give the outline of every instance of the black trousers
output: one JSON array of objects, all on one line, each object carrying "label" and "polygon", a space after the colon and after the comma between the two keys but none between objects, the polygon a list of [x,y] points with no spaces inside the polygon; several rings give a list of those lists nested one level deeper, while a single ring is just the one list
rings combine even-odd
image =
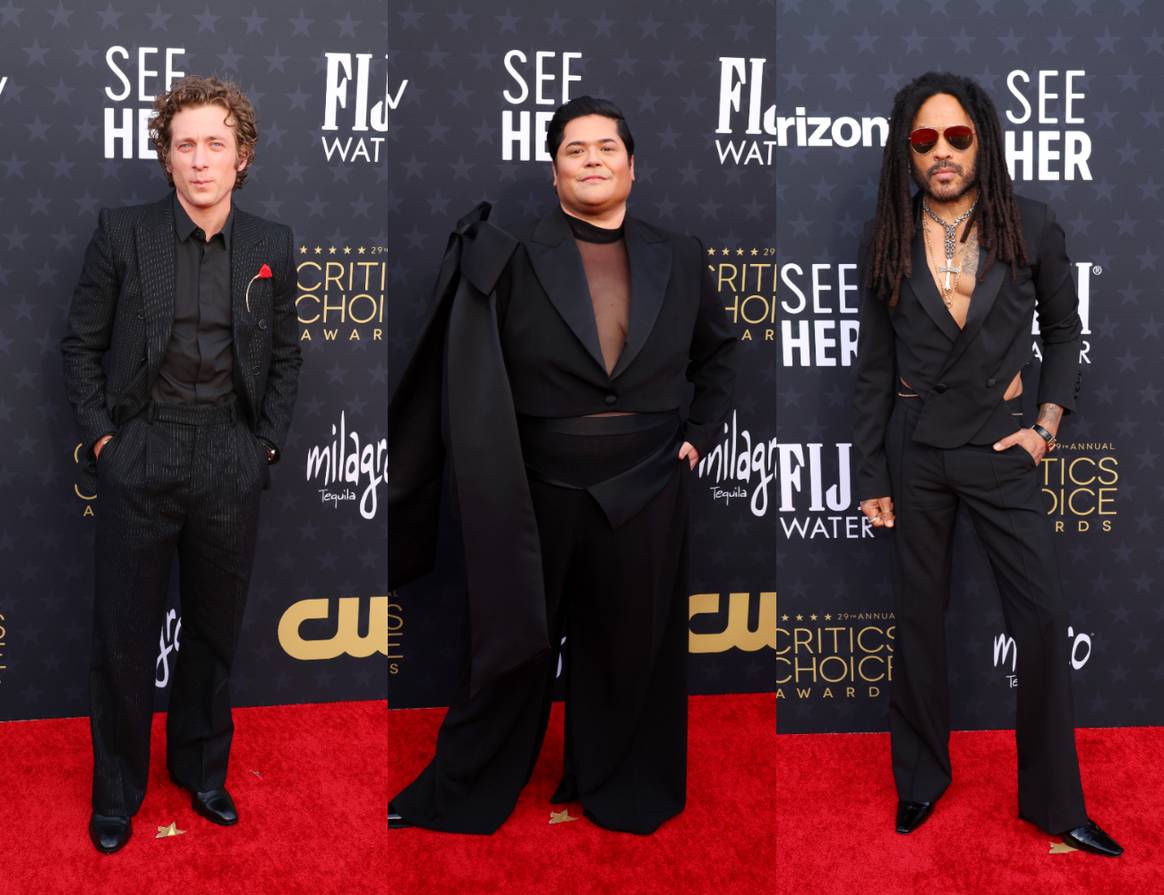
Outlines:
[{"label": "black trousers", "polygon": [[[539,472],[548,473],[559,485],[532,477],[530,485],[540,536],[551,644],[565,638],[563,669],[566,697],[564,774],[552,802],[581,801],[586,815],[599,826],[646,835],[684,808],[686,789],[687,519],[686,464],[677,461],[662,490],[647,501],[641,512],[614,529],[592,496],[579,486],[603,480],[654,449],[658,431],[588,436],[538,433]],[[435,756],[419,777],[391,801],[396,810],[413,825],[444,831],[488,834],[496,830],[510,814],[535,765],[547,725],[558,665],[556,654],[517,669],[470,699],[467,655],[458,689],[439,731]],[[602,417],[593,423],[597,431],[620,425]],[[534,445],[522,435],[527,457]]]},{"label": "black trousers", "polygon": [[259,445],[230,402],[223,405],[152,405],[122,426],[99,457],[93,641],[90,676],[92,741],[94,755],[93,810],[99,814],[135,815],[144,797],[148,775],[156,663],[172,559],[179,561],[182,628],[167,717],[167,766],[176,783],[199,792],[224,786],[232,732],[229,679],[244,608],[254,554],[260,492],[268,471]]},{"label": "black trousers", "polygon": [[[984,547],[996,579],[1006,626],[1017,647],[1017,729],[1019,816],[1056,835],[1087,821],[1075,746],[1066,620],[1050,525],[1045,515],[1036,467],[1025,449],[1017,445],[998,453],[989,445],[969,445],[945,451],[911,440],[922,398],[898,398],[886,437],[896,521],[893,537],[896,610],[895,674],[891,690],[890,717],[893,769],[900,799],[929,802],[940,796],[952,779],[948,743],[950,729],[944,617],[949,598],[954,523],[958,506],[964,506]],[[1011,403],[1017,429],[1022,424],[1020,399]]]}]

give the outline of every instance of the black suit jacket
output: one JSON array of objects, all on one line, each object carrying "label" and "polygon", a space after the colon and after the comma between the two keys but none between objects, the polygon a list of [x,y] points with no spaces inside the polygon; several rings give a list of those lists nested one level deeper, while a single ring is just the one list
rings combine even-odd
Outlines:
[{"label": "black suit jacket", "polygon": [[498,313],[502,344],[517,413],[540,417],[571,417],[611,411],[659,412],[681,408],[691,394],[684,436],[703,455],[716,443],[721,423],[729,411],[734,382],[731,354],[736,344],[706,267],[705,252],[697,239],[660,229],[628,215],[624,229],[631,279],[630,317],[626,343],[612,372],[608,374],[602,355],[584,267],[566,216],[559,207],[542,218],[519,245],[498,284]]},{"label": "black suit jacket", "polygon": [[[100,211],[97,229],[88,247],[68,315],[67,332],[61,341],[66,389],[90,463],[95,442],[141,411],[148,401],[170,340],[174,311],[175,269],[173,193],[155,203]],[[296,276],[291,229],[234,208],[230,276],[235,394],[254,434],[280,448],[291,421],[301,359],[295,302]],[[272,270],[272,278],[252,280],[265,262]]]},{"label": "black suit jacket", "polygon": [[[1082,332],[1073,267],[1067,256],[1063,231],[1045,204],[1017,196],[1029,264],[1012,277],[1010,265],[997,262],[977,281],[964,328],[959,329],[945,306],[929,271],[920,226],[913,238],[912,277],[904,278],[898,304],[891,309],[863,284],[870,260],[871,223],[865,229],[859,255],[861,321],[855,394],[855,440],[857,491],[860,500],[891,495],[884,440],[900,376],[907,380],[924,402],[912,439],[941,449],[971,444],[990,444],[1015,430],[1002,396],[1013,378],[1031,359],[1033,315],[1038,314],[1043,356],[1036,402],[1060,404],[1069,413],[1075,408],[1080,386],[1079,359]],[[985,252],[980,249],[979,270],[985,265]]]},{"label": "black suit jacket", "polygon": [[601,356],[584,270],[567,221],[558,208],[537,224],[524,242],[489,223],[490,208],[485,202],[456,224],[438,275],[432,307],[416,347],[389,402],[389,587],[397,587],[431,570],[434,561],[442,474],[448,466],[464,538],[470,619],[470,692],[549,650],[539,541],[517,427],[517,414],[564,418],[613,410],[658,411],[679,409],[694,382],[686,437],[702,452],[710,445],[730,407],[734,377],[729,355],[735,343],[704,267],[703,250],[695,239],[666,233],[629,217],[626,232],[632,281],[628,342],[612,375],[608,375]]}]

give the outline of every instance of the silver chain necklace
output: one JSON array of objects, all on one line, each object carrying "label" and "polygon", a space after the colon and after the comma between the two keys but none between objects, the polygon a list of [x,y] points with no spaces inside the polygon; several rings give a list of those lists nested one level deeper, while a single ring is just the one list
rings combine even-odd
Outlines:
[{"label": "silver chain necklace", "polygon": [[951,289],[951,274],[960,273],[961,267],[953,267],[955,248],[955,243],[957,227],[974,213],[977,203],[977,198],[968,210],[956,218],[952,223],[948,223],[935,213],[923,199],[922,204],[923,211],[935,222],[945,229],[944,248],[946,259],[946,265],[937,269],[946,274],[944,288],[947,292]]}]

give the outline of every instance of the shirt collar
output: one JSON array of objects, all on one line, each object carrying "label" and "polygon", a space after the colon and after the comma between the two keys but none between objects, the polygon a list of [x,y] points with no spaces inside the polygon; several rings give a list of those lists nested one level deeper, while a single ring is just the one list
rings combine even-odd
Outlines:
[{"label": "shirt collar", "polygon": [[[186,242],[198,227],[191,219],[179,200],[175,191],[173,201],[175,232],[179,242]],[[225,246],[229,251],[231,243],[231,237],[234,209],[232,201],[231,210],[220,232]]]}]

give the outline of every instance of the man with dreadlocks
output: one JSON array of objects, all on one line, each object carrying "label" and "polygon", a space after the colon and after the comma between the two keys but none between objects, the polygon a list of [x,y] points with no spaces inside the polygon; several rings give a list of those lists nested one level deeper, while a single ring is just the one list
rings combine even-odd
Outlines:
[{"label": "man with dreadlocks", "polygon": [[[993,567],[1007,627],[1017,646],[1017,719],[1019,815],[1077,848],[1114,857],[1123,852],[1086,814],[1076,753],[1063,600],[1036,472],[1045,453],[1054,449],[1060,420],[1076,406],[1082,326],[1063,231],[1044,204],[1015,195],[1005,163],[998,115],[988,95],[972,80],[944,73],[926,73],[896,95],[882,165],[875,218],[866,228],[861,247],[861,325],[857,363],[855,443],[860,507],[874,527],[895,529],[893,570],[896,624],[895,668],[890,707],[893,769],[898,793],[897,832],[910,833],[926,819],[951,780],[944,616],[949,594],[954,521],[959,505],[966,508]],[[1021,370],[1029,363],[1033,314],[1037,314],[1043,345],[1036,424],[1023,425]]]}]

